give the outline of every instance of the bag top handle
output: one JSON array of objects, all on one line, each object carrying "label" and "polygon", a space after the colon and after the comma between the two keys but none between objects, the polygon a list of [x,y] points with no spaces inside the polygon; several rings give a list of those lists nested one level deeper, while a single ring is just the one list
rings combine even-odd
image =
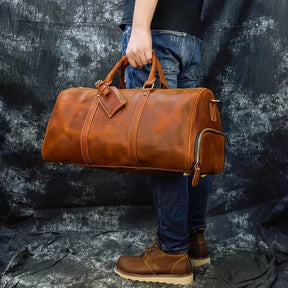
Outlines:
[{"label": "bag top handle", "polygon": [[[124,77],[124,72],[126,68],[129,64],[129,62],[126,55],[124,55],[116,64],[106,77],[104,81],[100,81],[96,83],[96,87],[99,88],[103,83],[106,87],[109,86],[112,82],[114,77],[118,70],[121,68],[120,75],[120,86],[121,88],[125,88]],[[143,88],[150,87],[154,87],[154,84],[156,80],[156,68],[157,70],[160,78],[161,88],[165,88],[167,89],[168,87],[160,62],[156,56],[155,52],[153,49],[152,58],[152,66],[148,78],[144,84]]]}]

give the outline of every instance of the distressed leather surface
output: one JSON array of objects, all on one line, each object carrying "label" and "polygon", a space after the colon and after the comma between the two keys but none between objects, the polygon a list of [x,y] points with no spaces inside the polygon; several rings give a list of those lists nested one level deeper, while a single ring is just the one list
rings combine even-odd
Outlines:
[{"label": "distressed leather surface", "polygon": [[[109,86],[116,72],[125,61],[125,57],[120,60],[104,80],[97,83],[97,89],[80,87],[67,89],[61,92],[56,102],[49,121],[42,149],[42,156],[46,161],[68,163],[93,167],[99,167],[149,173],[184,172],[191,172],[195,159],[195,141],[202,129],[211,128],[221,132],[221,123],[217,104],[213,103],[213,114],[211,118],[211,102],[214,98],[212,91],[205,88],[177,89],[150,89],[154,82],[156,68],[162,70],[156,57],[155,57],[147,83],[149,89],[119,89]],[[200,173],[217,173],[222,171],[224,163],[224,136],[210,137],[208,141],[201,150],[201,165],[206,168]]]}]

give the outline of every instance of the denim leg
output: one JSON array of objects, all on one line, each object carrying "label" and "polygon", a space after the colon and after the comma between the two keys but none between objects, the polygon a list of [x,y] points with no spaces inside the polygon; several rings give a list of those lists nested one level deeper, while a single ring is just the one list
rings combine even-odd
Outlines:
[{"label": "denim leg", "polygon": [[191,184],[192,180],[192,177],[189,177],[188,183],[189,181],[188,191],[189,195],[188,218],[188,230],[190,234],[190,232],[194,232],[199,228],[206,228],[206,211],[207,203],[210,187],[210,182],[211,176],[207,176],[203,178],[200,178],[199,183],[197,187],[193,187]]},{"label": "denim leg", "polygon": [[[208,194],[200,192],[202,185],[196,188],[192,187],[190,178],[181,176],[151,176],[154,203],[157,222],[157,243],[160,249],[167,253],[180,253],[188,251],[189,232],[199,227],[205,227],[205,212]],[[166,31],[161,31],[152,31],[153,48],[161,64],[169,88],[181,87],[179,88],[196,87],[199,85],[199,76],[198,69],[201,56],[200,52],[201,40],[191,35],[185,33]],[[127,66],[125,73],[126,88],[142,87],[148,77],[150,70],[149,66],[144,66],[141,70]],[[123,34],[122,41],[122,52],[124,56],[131,32],[131,27],[127,26]],[[155,86],[159,87],[158,79]]]},{"label": "denim leg", "polygon": [[[182,57],[183,61],[182,62],[181,72],[178,77],[178,88],[188,88],[199,87],[201,83],[201,72],[200,65],[202,54],[202,40],[196,37],[190,37],[185,43],[185,48]],[[198,228],[205,228],[206,226],[205,217],[206,219],[206,210],[210,185],[210,176],[208,176],[201,178],[197,187],[193,187],[191,184],[192,180],[192,175],[188,181],[189,204],[188,211],[188,232],[194,232]]]},{"label": "denim leg", "polygon": [[153,192],[154,204],[157,221],[157,246],[163,251],[167,253],[185,253],[188,249],[188,227],[187,216],[189,203],[188,198],[188,177],[178,176],[163,176],[153,175],[151,178]]}]

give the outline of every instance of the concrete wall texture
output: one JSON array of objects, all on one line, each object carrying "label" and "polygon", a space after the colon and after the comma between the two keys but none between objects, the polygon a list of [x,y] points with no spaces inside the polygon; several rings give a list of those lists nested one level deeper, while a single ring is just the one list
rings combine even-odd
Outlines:
[{"label": "concrete wall texture", "polygon": [[[96,170],[68,165],[61,166],[43,162],[40,152],[47,122],[57,96],[61,90],[75,86],[93,87],[95,80],[103,79],[121,56],[121,31],[118,25],[121,19],[123,1],[117,0],[41,0],[0,0],[0,221],[5,225],[15,224],[26,236],[17,235],[0,227],[0,231],[4,236],[0,240],[0,272],[5,270],[5,287],[86,287],[122,287],[120,281],[109,274],[118,253],[122,253],[123,243],[117,243],[118,239],[123,239],[127,252],[132,253],[130,242],[137,243],[142,247],[146,245],[147,237],[142,230],[150,225],[152,200],[149,177]],[[226,160],[224,172],[212,177],[212,187],[208,205],[208,239],[217,255],[222,256],[221,251],[238,247],[244,247],[254,251],[255,246],[270,250],[274,263],[272,267],[266,256],[256,257],[254,271],[259,271],[259,278],[250,274],[259,282],[245,282],[247,287],[287,287],[288,255],[287,245],[288,195],[288,135],[287,131],[288,93],[288,41],[287,0],[204,0],[203,18],[205,25],[203,52],[203,86],[213,90],[217,98],[221,100],[220,109],[224,132],[226,136]],[[29,268],[41,267],[42,259],[59,257],[71,264],[67,259],[82,263],[95,263],[88,269],[78,266],[57,286],[48,273],[40,286],[40,278],[32,278]],[[226,270],[210,270],[198,278],[199,287],[243,287],[239,281],[239,286],[228,286],[228,272],[230,264],[228,260]],[[125,229],[140,229],[140,233],[101,234],[100,232]],[[90,236],[98,251],[84,243]],[[84,235],[88,231],[98,231],[104,246],[94,234]],[[25,234],[31,228],[39,236],[36,241],[32,234]],[[211,280],[224,271],[217,285]],[[94,278],[94,264],[98,267],[97,282]],[[127,283],[123,287],[149,287]],[[61,277],[65,274],[61,269],[53,275]],[[99,263],[90,257],[102,255]],[[111,257],[110,262],[101,263],[106,256]],[[21,266],[28,256],[29,266]],[[82,251],[77,257],[73,251],[78,249]],[[108,253],[107,246],[117,249]],[[148,205],[142,210],[136,205]],[[251,264],[236,260],[242,265]],[[74,231],[72,236],[64,233]],[[241,259],[248,259],[246,253]],[[262,264],[267,268],[263,273]]]},{"label": "concrete wall texture", "polygon": [[[47,121],[58,93],[63,89],[75,86],[92,86],[97,79],[103,79],[120,57],[121,31],[118,26],[122,13],[122,1],[114,0],[104,1],[57,1],[14,0],[0,2],[1,41],[0,45],[1,83],[0,94],[1,128],[0,141],[1,213],[2,217],[31,215],[38,208],[82,206],[89,205],[151,203],[149,181],[144,177],[124,175],[112,172],[97,171],[76,167],[61,167],[44,163],[41,158],[40,151]],[[210,213],[234,210],[285,196],[287,189],[287,27],[286,13],[288,4],[285,0],[269,1],[264,0],[244,1],[219,1],[204,1],[204,13],[205,33],[203,71],[203,85],[211,89],[222,102],[220,106],[223,125],[226,136],[226,165],[223,173],[215,177],[209,205]]]}]

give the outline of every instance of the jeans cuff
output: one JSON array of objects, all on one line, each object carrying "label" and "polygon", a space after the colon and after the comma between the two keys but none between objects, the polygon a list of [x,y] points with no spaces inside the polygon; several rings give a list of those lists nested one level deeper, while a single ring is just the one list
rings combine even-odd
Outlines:
[{"label": "jeans cuff", "polygon": [[156,243],[159,249],[163,251],[164,253],[171,254],[177,254],[186,253],[188,250],[188,245],[183,246],[175,248],[170,249],[166,249],[164,245],[163,246],[159,240],[158,238]]},{"label": "jeans cuff", "polygon": [[206,225],[197,225],[199,226],[195,226],[189,230],[189,233],[193,233],[198,232],[196,231],[200,228],[202,228],[206,229]]}]

